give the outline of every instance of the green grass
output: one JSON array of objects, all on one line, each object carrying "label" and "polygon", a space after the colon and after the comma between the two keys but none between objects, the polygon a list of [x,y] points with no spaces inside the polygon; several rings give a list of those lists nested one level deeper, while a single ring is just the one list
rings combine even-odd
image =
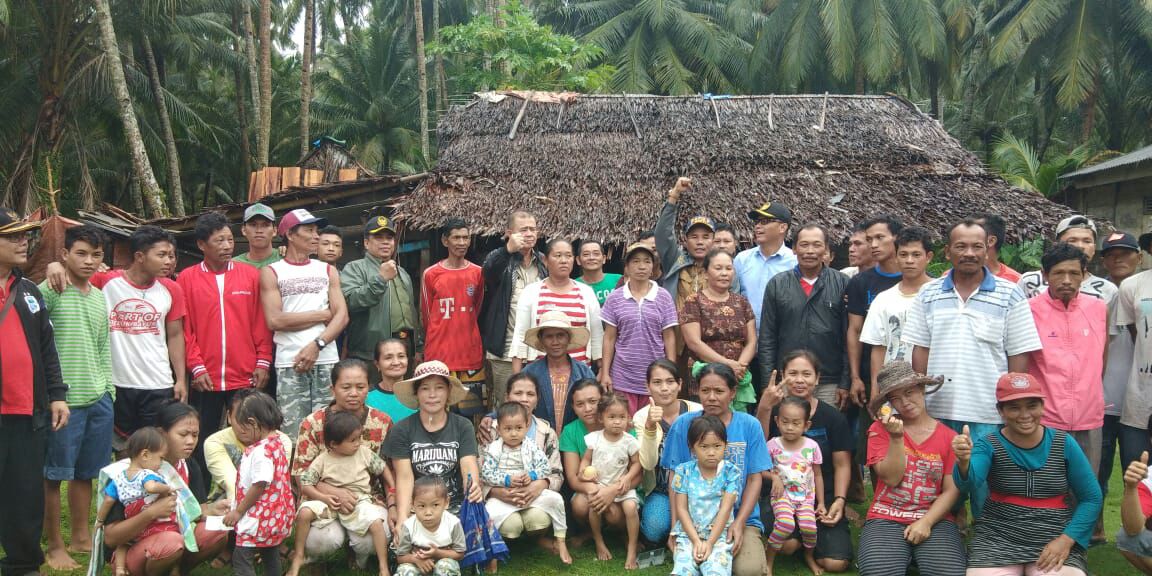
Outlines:
[{"label": "green grass", "polygon": [[[607,562],[597,561],[591,540],[581,547],[572,549],[574,564],[565,568],[556,557],[540,549],[531,540],[510,543],[512,554],[511,562],[500,567],[499,573],[510,576],[535,576],[555,572],[569,576],[601,576],[607,573],[623,573],[624,546],[620,536],[614,534],[607,537],[615,559]],[[1134,570],[1114,547],[1114,537],[1119,528],[1119,515],[1122,471],[1117,468],[1112,474],[1109,493],[1105,503],[1105,523],[1109,544],[1094,547],[1089,552],[1089,567],[1092,574],[1107,576],[1121,574],[1135,574]],[[777,558],[774,572],[775,576],[798,576],[810,574],[800,558]],[[323,570],[315,570],[310,573],[330,576],[349,576],[368,573],[351,570],[341,561],[332,560],[326,563]],[[671,568],[671,555],[667,554],[668,564],[636,572],[640,576],[664,576]],[[192,573],[197,576],[224,576],[233,573],[230,568],[216,570],[203,566]],[[69,572],[49,572],[50,574],[80,576],[84,574],[84,570]],[[67,514],[62,523],[65,540],[69,537]],[[87,557],[76,557],[77,561],[86,567]],[[864,504],[854,507],[863,514],[866,510]],[[854,570],[845,574],[855,575]]]}]

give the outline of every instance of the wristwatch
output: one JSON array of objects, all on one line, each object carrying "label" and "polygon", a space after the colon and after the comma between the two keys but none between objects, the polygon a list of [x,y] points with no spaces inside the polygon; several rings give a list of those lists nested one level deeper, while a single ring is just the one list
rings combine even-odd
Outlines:
[{"label": "wristwatch", "polygon": [[314,342],[315,342],[320,350],[324,349],[328,343],[326,342],[321,338],[317,338]]}]

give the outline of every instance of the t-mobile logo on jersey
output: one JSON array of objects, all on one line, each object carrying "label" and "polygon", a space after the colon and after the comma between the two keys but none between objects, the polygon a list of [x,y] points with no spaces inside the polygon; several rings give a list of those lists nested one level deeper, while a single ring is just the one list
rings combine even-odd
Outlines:
[{"label": "t-mobile logo on jersey", "polygon": [[455,297],[439,298],[438,300],[440,313],[442,314],[442,318],[446,320],[451,318],[452,313],[457,311],[462,312],[468,312],[470,308],[466,307],[456,308],[455,303]]}]

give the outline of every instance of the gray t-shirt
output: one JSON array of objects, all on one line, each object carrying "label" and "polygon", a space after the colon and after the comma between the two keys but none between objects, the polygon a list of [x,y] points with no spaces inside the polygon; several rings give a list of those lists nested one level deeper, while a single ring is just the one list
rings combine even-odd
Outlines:
[{"label": "gray t-shirt", "polygon": [[1119,303],[1116,309],[1115,323],[1120,326],[1136,326],[1136,336],[1132,363],[1129,370],[1129,377],[1120,420],[1121,424],[1143,430],[1147,428],[1149,416],[1152,415],[1152,271],[1144,271],[1128,278],[1122,282],[1118,297]]},{"label": "gray t-shirt", "polygon": [[[464,498],[464,485],[461,478],[460,463],[461,459],[468,456],[476,457],[478,453],[474,428],[468,420],[458,415],[449,413],[445,427],[432,433],[425,429],[418,413],[395,424],[389,433],[384,450],[386,456],[393,460],[401,459],[410,460],[415,480],[427,476],[438,476],[447,486],[451,511],[458,510]],[[473,478],[473,482],[480,482],[480,478]]]}]

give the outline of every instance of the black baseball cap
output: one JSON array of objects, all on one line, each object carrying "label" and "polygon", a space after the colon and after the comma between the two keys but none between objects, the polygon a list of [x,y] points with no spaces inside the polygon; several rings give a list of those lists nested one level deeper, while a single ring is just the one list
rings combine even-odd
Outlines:
[{"label": "black baseball cap", "polygon": [[30,230],[37,229],[42,225],[38,222],[31,222],[21,219],[14,210],[4,207],[0,207],[0,235],[10,235]]},{"label": "black baseball cap", "polygon": [[754,223],[762,219],[778,220],[786,224],[790,224],[792,220],[792,214],[790,209],[784,204],[777,202],[767,202],[758,208],[749,212],[748,216]]}]

